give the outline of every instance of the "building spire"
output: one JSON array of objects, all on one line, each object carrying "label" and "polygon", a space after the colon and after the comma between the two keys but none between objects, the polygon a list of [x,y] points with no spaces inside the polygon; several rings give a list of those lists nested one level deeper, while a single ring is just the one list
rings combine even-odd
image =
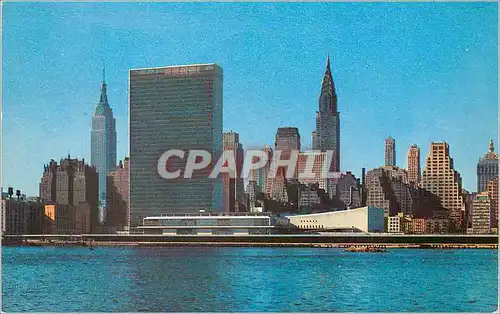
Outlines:
[{"label": "building spire", "polygon": [[325,73],[323,79],[321,90],[319,112],[329,112],[334,115],[337,113],[337,97],[334,83],[331,71],[330,60],[329,54],[327,57],[327,61]]},{"label": "building spire", "polygon": [[102,83],[105,84],[105,62],[103,62],[103,78]]},{"label": "building spire", "polygon": [[105,64],[103,61],[103,71],[102,73],[103,77],[101,86],[101,90],[100,103],[108,103],[106,87],[105,76]]},{"label": "building spire", "polygon": [[330,75],[331,76],[330,60],[330,56],[328,54],[327,58],[327,62],[326,69],[325,73]]},{"label": "building spire", "polygon": [[99,116],[105,115],[107,113],[111,112],[111,110],[108,102],[107,93],[107,85],[105,79],[105,65],[103,61],[102,76],[101,91],[100,95],[100,99],[96,107],[94,115]]},{"label": "building spire", "polygon": [[494,140],[490,139],[489,146],[489,152],[492,152],[490,153],[494,152],[494,146],[493,141]]}]

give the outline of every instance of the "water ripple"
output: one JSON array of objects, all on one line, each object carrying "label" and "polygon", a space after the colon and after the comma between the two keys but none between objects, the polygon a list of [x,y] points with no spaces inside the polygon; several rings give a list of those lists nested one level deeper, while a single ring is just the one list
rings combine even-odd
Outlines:
[{"label": "water ripple", "polygon": [[497,306],[497,250],[391,250],[383,254],[351,254],[338,249],[283,248],[99,248],[93,251],[83,248],[55,248],[5,247],[2,254],[3,310],[9,312],[69,312],[73,311],[96,312],[166,312],[171,311],[194,312],[284,312],[334,312],[372,311],[399,312],[493,312]]}]

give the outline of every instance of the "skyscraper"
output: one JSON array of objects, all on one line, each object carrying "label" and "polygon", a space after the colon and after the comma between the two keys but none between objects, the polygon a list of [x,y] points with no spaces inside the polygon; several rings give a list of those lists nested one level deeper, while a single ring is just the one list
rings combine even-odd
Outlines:
[{"label": "skyscraper", "polygon": [[385,166],[396,166],[396,154],[395,141],[390,135],[385,141]]},{"label": "skyscraper", "polygon": [[494,215],[494,210],[492,201],[489,196],[487,191],[483,191],[478,193],[473,201],[472,214],[472,233],[477,234],[488,234],[491,232],[491,228]]},{"label": "skyscraper", "polygon": [[493,212],[493,217],[491,225],[492,228],[498,228],[498,215],[499,207],[498,209],[499,201],[499,191],[498,178],[495,178],[488,183],[488,185],[487,189],[489,198],[492,204]]},{"label": "skyscraper", "polygon": [[244,179],[240,175],[243,165],[244,153],[242,145],[239,141],[239,134],[231,131],[231,132],[223,132],[223,145],[224,151],[232,151],[236,164],[236,178],[231,178],[228,173],[222,173],[223,187],[223,194],[224,212],[231,212],[235,210],[237,202],[241,204],[244,203]]},{"label": "skyscraper", "polygon": [[[292,151],[300,151],[300,136],[298,128],[294,127],[282,127],[277,129],[277,132],[275,138],[275,151],[281,151],[280,160],[289,160],[292,156]],[[275,178],[268,178],[267,183],[267,192],[271,197],[272,199],[279,200],[277,199],[283,200],[285,199],[284,195],[286,179],[287,167],[283,166],[276,167],[276,174]],[[297,173],[297,169],[295,166],[295,171],[292,177],[296,178]],[[271,169],[273,166],[271,161],[271,163]]]},{"label": "skyscraper", "polygon": [[366,203],[368,206],[372,206],[383,209],[386,217],[395,215],[401,212],[405,214],[412,214],[413,209],[412,206],[411,191],[407,185],[407,174],[406,170],[393,166],[384,166],[368,171],[365,176],[366,188]]},{"label": "skyscraper", "polygon": [[464,218],[464,224],[466,228],[472,228],[472,213],[473,201],[475,198],[477,193],[474,193],[476,192],[471,193],[464,189],[462,189],[463,204]]},{"label": "skyscraper", "polygon": [[499,172],[498,163],[498,158],[499,158],[498,154],[494,152],[494,147],[493,142],[491,139],[489,145],[489,150],[479,161],[477,167],[477,192],[482,192],[486,191],[488,186],[488,182],[498,177],[498,170]]},{"label": "skyscraper", "polygon": [[422,218],[432,218],[435,214],[439,214],[443,211],[438,197],[430,192],[426,190],[409,183],[407,170],[395,166],[385,166],[368,171],[365,177],[366,205],[373,206],[384,209],[387,216],[393,216],[401,213],[415,217]]},{"label": "skyscraper", "polygon": [[257,199],[260,189],[258,186],[257,181],[253,180],[250,180],[247,185],[246,192],[248,196],[248,211],[250,212],[254,212]]},{"label": "skyscraper", "polygon": [[62,218],[70,222],[71,230],[83,230],[83,233],[89,232],[92,228],[92,232],[99,232],[98,193],[98,176],[95,167],[87,165],[84,160],[72,159],[69,157],[60,161],[59,166],[55,160],[51,160],[49,164],[44,166],[44,170],[40,184],[40,197],[42,202],[55,204],[66,208],[66,212]]},{"label": "skyscraper", "polygon": [[347,207],[354,208],[361,207],[361,198],[360,183],[358,179],[348,170],[345,174],[341,174],[340,178],[335,180],[335,197],[343,203]]},{"label": "skyscraper", "polygon": [[414,185],[418,185],[420,181],[421,177],[420,154],[420,150],[417,145],[413,144],[408,151],[407,160],[408,181]]},{"label": "skyscraper", "polygon": [[366,205],[376,207],[384,210],[385,217],[393,216],[398,212],[394,209],[395,205],[395,201],[393,197],[390,197],[393,195],[390,184],[390,180],[387,175],[383,168],[377,168],[368,171],[365,176],[366,192]]},{"label": "skyscraper", "polygon": [[327,178],[327,172],[333,168],[333,165],[329,165],[330,169],[325,167],[325,163],[329,161],[328,156],[326,152],[310,151],[305,152],[301,152],[298,156],[297,167],[298,176],[306,173],[307,164],[312,162],[312,173],[315,175],[310,178],[298,178],[299,182],[306,185],[309,184],[318,184],[318,187],[328,193],[330,197],[334,197],[333,184],[333,180]]},{"label": "skyscraper", "polygon": [[337,96],[330,67],[330,59],[328,56],[325,74],[323,80],[319,100],[319,109],[316,114],[316,130],[312,133],[313,150],[319,150],[324,151],[329,150],[333,150],[334,158],[334,166],[332,171],[336,172],[340,172],[340,114],[337,105]]},{"label": "skyscraper", "polygon": [[300,136],[298,128],[294,127],[283,127],[277,129],[275,140],[275,149],[283,151],[300,150]]},{"label": "skyscraper", "polygon": [[108,173],[107,200],[107,213],[106,226],[112,231],[130,230],[130,218],[129,195],[129,158],[125,157],[123,163],[121,160],[116,170]]},{"label": "skyscraper", "polygon": [[268,184],[271,186],[269,195],[270,199],[283,203],[287,203],[289,201],[289,197],[287,187],[287,179],[286,179],[284,174],[282,174],[283,171],[278,170],[278,174],[275,178],[269,179]]},{"label": "skyscraper", "polygon": [[99,178],[99,220],[102,224],[106,218],[107,173],[115,169],[116,165],[116,134],[115,121],[112,110],[108,102],[105,78],[105,73],[103,68],[103,80],[101,86],[101,93],[100,100],[96,107],[92,120],[91,139],[91,163],[97,170]]},{"label": "skyscraper", "polygon": [[385,167],[380,167],[382,168],[386,171],[387,175],[392,179],[394,179],[399,180],[406,184],[407,182],[408,184],[408,174],[406,170],[402,168],[400,168],[396,166],[383,166]]},{"label": "skyscraper", "polygon": [[[262,148],[262,151],[266,153],[268,157],[268,161],[265,166],[261,167],[257,169],[252,169],[250,173],[250,180],[253,180],[257,182],[258,192],[265,193],[267,193],[267,185],[268,175],[272,158],[273,153],[273,149],[266,145]],[[252,162],[254,163],[258,162],[258,158],[256,156]]]},{"label": "skyscraper", "polygon": [[[142,225],[142,218],[165,213],[198,213],[200,209],[222,211],[222,180],[209,178],[210,173],[222,151],[222,91],[223,77],[222,68],[215,64],[202,64],[198,65],[174,66],[157,68],[135,69],[129,71],[130,168],[130,192],[131,226]],[[158,160],[167,151],[172,149],[181,150],[186,152],[193,149],[209,151],[213,161],[203,170],[195,171],[190,179],[184,178],[182,170],[187,158],[172,157],[167,161],[166,168],[173,167],[181,170],[181,177],[174,179],[165,179],[158,174]]]},{"label": "skyscraper", "polygon": [[422,175],[422,187],[428,191],[438,196],[442,206],[448,212],[449,216],[454,222],[457,228],[461,227],[462,221],[462,206],[463,200],[462,195],[461,178],[459,173],[453,168],[453,160],[450,156],[449,150],[449,146],[446,142],[440,143],[433,143],[430,144],[430,149]]}]

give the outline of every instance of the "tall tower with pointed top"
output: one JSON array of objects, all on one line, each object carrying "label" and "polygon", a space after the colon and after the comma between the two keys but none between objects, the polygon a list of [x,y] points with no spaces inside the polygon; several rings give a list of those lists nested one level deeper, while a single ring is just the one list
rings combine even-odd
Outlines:
[{"label": "tall tower with pointed top", "polygon": [[328,55],[326,69],[323,79],[321,89],[319,100],[319,109],[316,114],[316,130],[312,133],[313,150],[329,151],[333,151],[333,165],[331,171],[340,172],[340,122],[339,118],[340,114],[337,105],[337,96],[330,66],[330,59]]},{"label": "tall tower with pointed top", "polygon": [[494,152],[494,147],[493,142],[494,141],[490,140],[488,152],[480,159],[477,165],[477,193],[486,191],[488,186],[488,182],[496,178],[498,178],[499,172],[498,162],[499,156],[498,154]]},{"label": "tall tower with pointed top", "polygon": [[99,221],[104,223],[106,216],[106,179],[108,172],[115,170],[116,166],[116,135],[115,120],[111,109],[108,102],[105,78],[105,70],[103,66],[103,77],[101,87],[101,92],[100,99],[97,105],[92,119],[91,140],[91,164],[96,167],[99,179]]},{"label": "tall tower with pointed top", "polygon": [[396,153],[395,140],[390,135],[385,141],[385,166],[396,166]]}]

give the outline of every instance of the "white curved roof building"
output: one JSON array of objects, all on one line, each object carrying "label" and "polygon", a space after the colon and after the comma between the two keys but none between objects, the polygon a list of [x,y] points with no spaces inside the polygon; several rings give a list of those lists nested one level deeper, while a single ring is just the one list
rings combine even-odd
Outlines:
[{"label": "white curved roof building", "polygon": [[286,215],[285,217],[288,221],[289,224],[299,228],[299,229],[312,230],[337,231],[377,232],[384,232],[384,210],[378,208],[365,206],[363,207],[353,209],[327,212],[321,213],[298,215]]}]

